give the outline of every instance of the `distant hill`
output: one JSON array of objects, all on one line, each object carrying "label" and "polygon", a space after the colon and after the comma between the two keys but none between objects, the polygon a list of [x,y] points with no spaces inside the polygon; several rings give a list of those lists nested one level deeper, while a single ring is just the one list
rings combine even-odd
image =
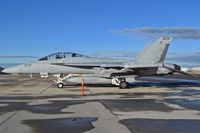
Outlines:
[{"label": "distant hill", "polygon": [[0,63],[0,66],[3,68],[13,67],[14,66],[22,64],[20,63]]},{"label": "distant hill", "polygon": [[0,73],[2,73],[2,70],[5,68],[1,67],[0,67]]}]

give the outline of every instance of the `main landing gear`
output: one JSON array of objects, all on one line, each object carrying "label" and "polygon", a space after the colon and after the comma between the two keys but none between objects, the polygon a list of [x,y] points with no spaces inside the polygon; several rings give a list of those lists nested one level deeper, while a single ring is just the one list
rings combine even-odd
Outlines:
[{"label": "main landing gear", "polygon": [[125,81],[121,81],[119,85],[120,89],[124,89],[128,88],[128,83]]}]

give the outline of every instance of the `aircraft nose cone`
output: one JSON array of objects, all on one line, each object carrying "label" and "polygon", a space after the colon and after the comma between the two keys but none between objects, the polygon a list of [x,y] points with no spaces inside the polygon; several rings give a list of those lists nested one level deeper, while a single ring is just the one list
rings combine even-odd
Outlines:
[{"label": "aircraft nose cone", "polygon": [[0,72],[7,73],[6,69],[5,69]]},{"label": "aircraft nose cone", "polygon": [[15,67],[10,67],[12,68],[7,68],[1,71],[4,73],[18,73],[18,69]]},{"label": "aircraft nose cone", "polygon": [[12,73],[12,70],[10,69],[5,69],[1,71],[4,73]]}]

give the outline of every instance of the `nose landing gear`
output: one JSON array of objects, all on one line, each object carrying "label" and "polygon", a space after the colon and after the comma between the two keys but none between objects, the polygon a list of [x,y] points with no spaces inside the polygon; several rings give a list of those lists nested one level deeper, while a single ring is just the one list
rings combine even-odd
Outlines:
[{"label": "nose landing gear", "polygon": [[112,80],[112,84],[118,86],[119,86],[120,89],[125,89],[129,87],[127,81],[126,83],[126,79],[124,78],[113,78]]},{"label": "nose landing gear", "polygon": [[57,86],[59,89],[60,89],[64,87],[64,84],[62,83],[58,83]]},{"label": "nose landing gear", "polygon": [[57,83],[57,87],[60,89],[64,87],[64,82],[63,84],[64,80],[66,80],[72,77],[73,75],[70,74],[66,75],[61,74],[57,74],[52,76],[57,78],[55,79],[51,77],[50,79],[56,83]]}]

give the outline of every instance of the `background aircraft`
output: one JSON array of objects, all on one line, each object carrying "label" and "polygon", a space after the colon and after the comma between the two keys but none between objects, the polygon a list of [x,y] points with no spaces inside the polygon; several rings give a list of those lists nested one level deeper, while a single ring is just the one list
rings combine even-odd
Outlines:
[{"label": "background aircraft", "polygon": [[161,37],[155,42],[146,46],[143,51],[140,52],[135,60],[114,59],[110,58],[98,58],[90,57],[75,53],[65,52],[55,53],[44,57],[35,62],[25,64],[16,66],[2,70],[6,73],[18,74],[22,73],[27,74],[34,74],[39,73],[43,77],[50,77],[53,81],[57,83],[58,88],[63,88],[65,80],[73,81],[73,78],[76,78],[78,76],[87,77],[94,82],[98,83],[98,81],[109,82],[116,86],[120,86],[120,88],[128,88],[128,82],[134,82],[136,77],[162,75],[172,74],[176,72],[189,75],[186,73],[181,71],[181,67],[175,64],[165,64],[163,63],[165,59],[168,49],[169,45],[173,38],[167,37]]}]

